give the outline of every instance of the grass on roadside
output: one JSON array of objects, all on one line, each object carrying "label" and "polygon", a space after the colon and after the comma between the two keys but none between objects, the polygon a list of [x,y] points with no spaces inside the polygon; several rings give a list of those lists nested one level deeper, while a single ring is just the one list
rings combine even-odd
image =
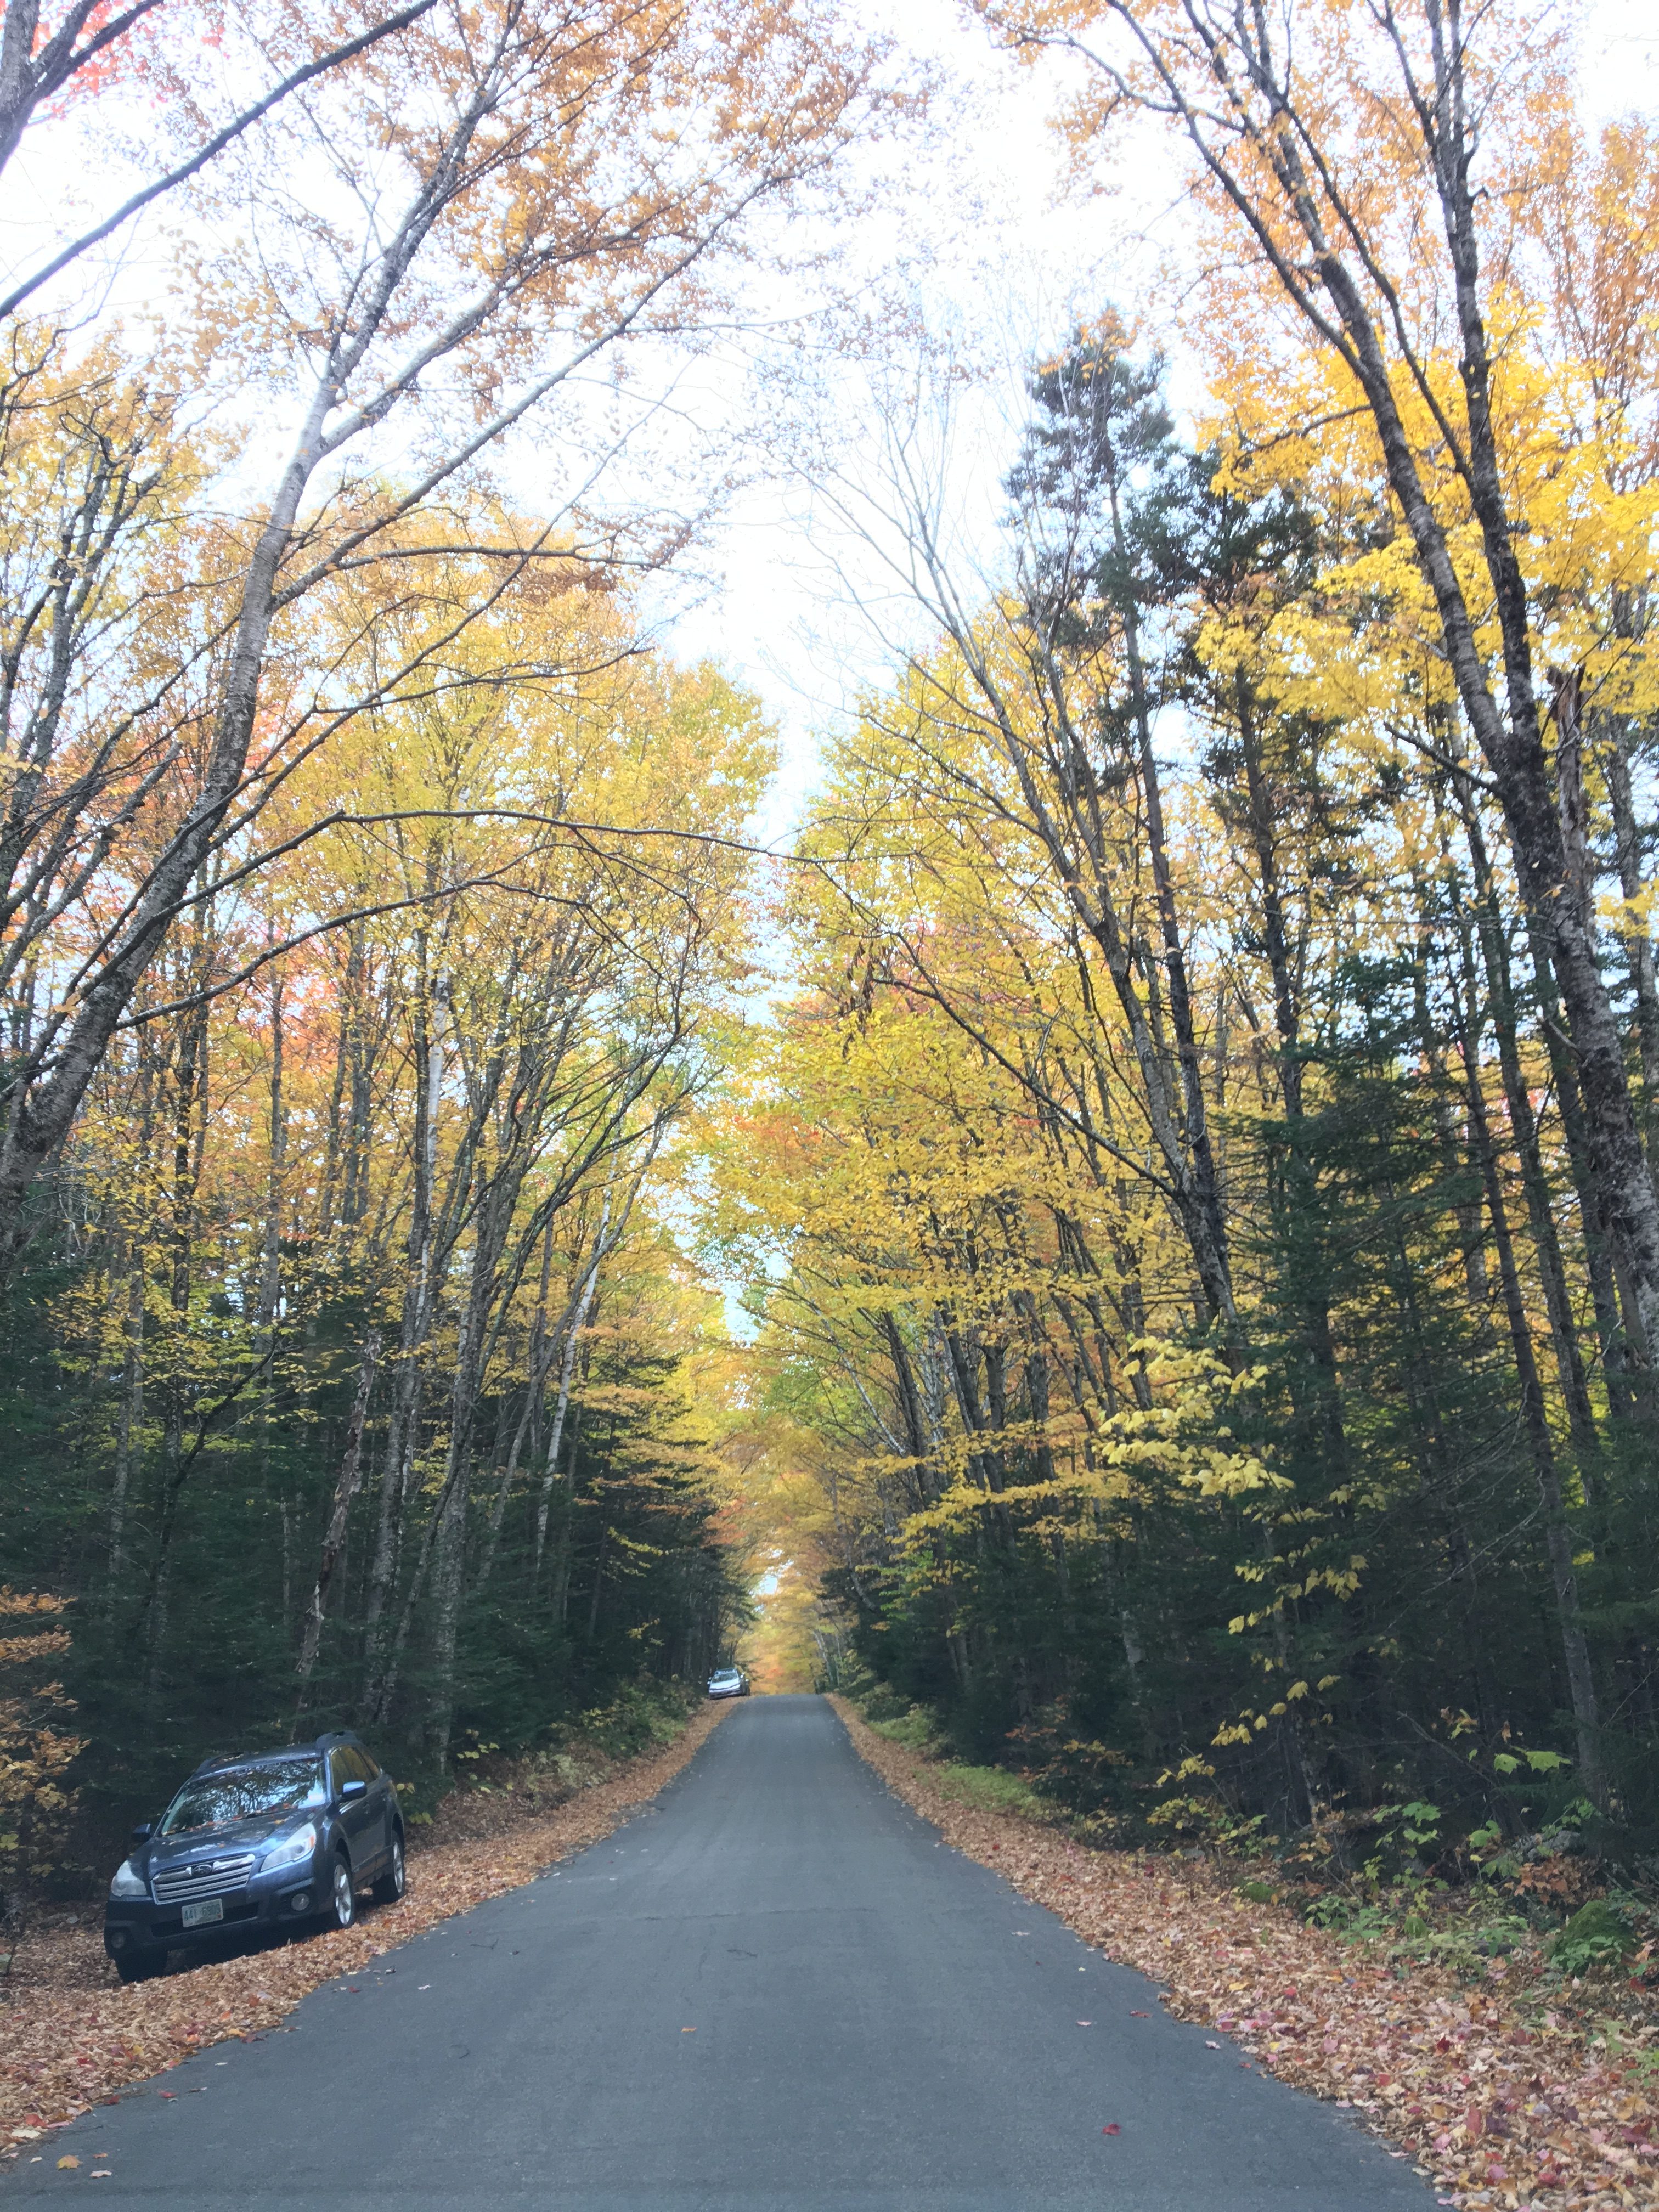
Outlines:
[{"label": "grass on roadside", "polygon": [[1065,1824],[1058,1807],[1041,1797],[1023,1777],[1006,1768],[988,1766],[951,1759],[927,1708],[917,1705],[898,1709],[890,1693],[876,1688],[858,1699],[865,1723],[883,1738],[929,1760],[933,1786],[952,1801],[983,1812],[1006,1814],[1050,1826]]}]

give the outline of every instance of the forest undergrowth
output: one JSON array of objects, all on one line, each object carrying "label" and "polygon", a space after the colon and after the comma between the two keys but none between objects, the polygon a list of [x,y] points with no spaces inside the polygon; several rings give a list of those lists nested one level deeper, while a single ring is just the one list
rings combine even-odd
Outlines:
[{"label": "forest undergrowth", "polygon": [[[1002,1874],[1022,1896],[1052,1911],[1091,1947],[1155,1978],[1168,2012],[1217,2031],[1215,2063],[1252,2066],[1346,2109],[1436,2183],[1441,2203],[1508,2212],[1608,2212],[1651,2205],[1659,2180],[1659,1993],[1646,1960],[1563,1974],[1535,1937],[1522,1937],[1514,1900],[1490,1896],[1390,1930],[1378,1905],[1344,1932],[1315,1924],[1251,1875],[1261,1870],[1213,1851],[1156,1852],[1092,1846],[1013,1775],[938,1760],[914,1725],[869,1722],[846,1697],[832,1701],[861,1756],[957,1850]],[[1505,1948],[1482,1948],[1482,1923]]]},{"label": "forest undergrowth", "polygon": [[331,1984],[350,1994],[353,1976],[434,1925],[533,1879],[545,1868],[603,1839],[684,1768],[729,1707],[707,1704],[663,1723],[642,1749],[625,1749],[605,1728],[569,1734],[556,1752],[513,1763],[484,1760],[434,1809],[425,1832],[412,1830],[407,1893],[396,1906],[366,1906],[355,1926],[228,1957],[130,1987],[119,1986],[103,1952],[97,1916],[66,1914],[34,1929],[15,1955],[0,2000],[0,2158],[46,2157],[53,2130],[125,2094],[177,2094],[166,2086],[137,2090],[211,2045],[267,2034],[307,1996]]}]

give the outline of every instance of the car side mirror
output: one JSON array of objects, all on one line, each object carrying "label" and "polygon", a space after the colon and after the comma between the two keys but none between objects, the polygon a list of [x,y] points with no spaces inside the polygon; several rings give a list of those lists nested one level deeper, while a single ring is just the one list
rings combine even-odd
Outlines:
[{"label": "car side mirror", "polygon": [[367,1793],[368,1784],[360,1778],[345,1781],[339,1792],[339,1802],[343,1804],[362,1799]]},{"label": "car side mirror", "polygon": [[134,1847],[140,1846],[150,1838],[154,1832],[152,1822],[143,1821],[134,1826],[131,1832],[131,1842]]}]

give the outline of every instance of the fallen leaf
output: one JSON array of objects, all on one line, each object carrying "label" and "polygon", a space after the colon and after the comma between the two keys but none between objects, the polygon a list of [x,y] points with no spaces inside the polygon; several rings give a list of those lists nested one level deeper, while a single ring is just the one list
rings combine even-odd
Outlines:
[{"label": "fallen leaf", "polygon": [[1110,2123],[1103,2127],[1102,2133],[1106,2136],[1114,2136],[1121,2135],[1121,2125],[1116,2123]]},{"label": "fallen leaf", "polygon": [[59,2158],[57,2163],[58,2170],[77,2169],[80,2164],[79,2157],[70,2154],[67,2154]]}]

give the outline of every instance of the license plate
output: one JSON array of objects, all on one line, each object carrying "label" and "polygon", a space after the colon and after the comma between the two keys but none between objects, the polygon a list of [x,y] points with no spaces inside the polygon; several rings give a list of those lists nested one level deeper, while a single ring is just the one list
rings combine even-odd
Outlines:
[{"label": "license plate", "polygon": [[189,1929],[222,1921],[224,1911],[222,1899],[213,1899],[185,1905],[183,1908],[183,1927]]}]

